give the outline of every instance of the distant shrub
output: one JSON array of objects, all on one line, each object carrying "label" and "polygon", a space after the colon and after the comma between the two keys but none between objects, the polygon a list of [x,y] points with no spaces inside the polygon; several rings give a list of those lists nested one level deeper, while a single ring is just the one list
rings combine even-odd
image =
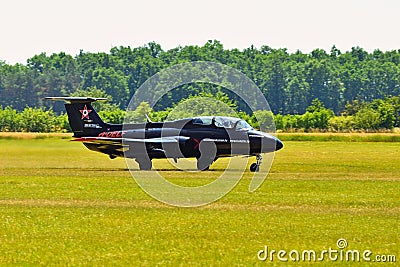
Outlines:
[{"label": "distant shrub", "polygon": [[114,110],[102,111],[99,112],[99,115],[103,120],[104,121],[109,123],[120,124],[124,122],[124,119],[126,112],[118,108]]},{"label": "distant shrub", "polygon": [[34,108],[26,107],[22,112],[18,114],[20,122],[20,127],[21,127],[20,131],[31,132],[52,132],[56,131],[57,119],[55,113],[51,110],[47,110],[47,111],[42,108]]},{"label": "distant shrub", "polygon": [[[103,103],[99,112],[100,117],[106,122],[118,124],[123,123],[125,119],[129,122],[147,122],[147,115],[153,121],[158,122],[195,116],[218,115],[239,117],[247,121],[252,127],[266,131],[273,131],[275,123],[275,129],[280,132],[317,132],[321,131],[340,132],[378,132],[391,131],[399,126],[400,106],[398,97],[394,97],[384,100],[377,100],[359,105],[355,102],[347,105],[346,110],[341,116],[335,116],[332,110],[326,109],[318,99],[313,100],[311,105],[304,114],[273,115],[271,111],[263,110],[255,111],[250,115],[242,111],[236,111],[236,106],[224,98],[224,95],[219,95],[219,99],[211,98],[210,95],[192,96],[186,100],[182,100],[176,107],[158,111],[154,111],[147,102],[143,102],[133,111],[126,112],[113,104]],[[67,114],[56,115],[51,109],[25,107],[20,113],[10,107],[0,107],[0,131],[5,132],[71,132]]]},{"label": "distant shrub", "polygon": [[354,128],[354,120],[353,116],[333,116],[335,117],[331,117],[328,122],[328,127],[330,131],[335,132],[348,132],[353,130]]},{"label": "distant shrub", "polygon": [[272,112],[267,110],[258,110],[253,112],[253,116],[250,119],[251,123],[254,128],[260,129],[264,131],[274,131],[276,128],[274,122],[274,117]]},{"label": "distant shrub", "polygon": [[20,127],[19,124],[17,111],[9,107],[4,108],[4,110],[0,105],[0,131],[5,132],[12,132],[19,131]]},{"label": "distant shrub", "polygon": [[36,108],[26,107],[23,111],[19,112],[9,107],[4,108],[6,109],[0,108],[0,131],[7,132],[59,132],[68,130],[67,125],[69,126],[66,115],[58,116],[51,110],[45,110],[42,108]]}]

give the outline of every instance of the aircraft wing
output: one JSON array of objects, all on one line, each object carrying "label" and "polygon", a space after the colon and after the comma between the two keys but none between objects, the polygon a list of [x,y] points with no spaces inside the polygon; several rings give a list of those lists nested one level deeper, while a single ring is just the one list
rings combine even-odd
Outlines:
[{"label": "aircraft wing", "polygon": [[75,141],[79,141],[83,142],[86,146],[90,145],[94,145],[98,149],[128,153],[132,150],[132,157],[140,156],[138,155],[145,153],[148,155],[152,154],[165,154],[168,152],[164,149],[168,150],[169,155],[180,155],[180,153],[176,153],[176,149],[180,143],[184,142],[190,139],[190,137],[182,136],[168,136],[170,137],[152,138],[143,139],[129,138],[123,138],[101,137],[83,137],[72,140]]},{"label": "aircraft wing", "polygon": [[101,144],[117,145],[121,145],[122,143],[126,145],[135,144],[155,144],[174,143],[178,143],[190,139],[190,137],[182,136],[167,136],[169,137],[153,138],[144,139],[126,138],[122,138],[100,137],[82,137],[72,140],[73,141],[79,141],[88,143]]}]

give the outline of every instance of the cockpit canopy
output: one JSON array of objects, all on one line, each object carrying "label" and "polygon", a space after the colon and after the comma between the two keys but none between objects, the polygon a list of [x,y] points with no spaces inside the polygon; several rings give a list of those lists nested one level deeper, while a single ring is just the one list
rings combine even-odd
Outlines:
[{"label": "cockpit canopy", "polygon": [[199,117],[193,118],[193,122],[194,124],[207,125],[213,125],[217,127],[222,128],[240,130],[251,130],[253,129],[246,121],[242,119],[229,117],[219,116],[211,117],[213,116],[207,116],[203,117]]}]

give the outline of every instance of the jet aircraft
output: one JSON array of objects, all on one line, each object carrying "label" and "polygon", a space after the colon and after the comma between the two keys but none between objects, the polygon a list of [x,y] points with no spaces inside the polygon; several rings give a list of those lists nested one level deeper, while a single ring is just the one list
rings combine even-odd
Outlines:
[{"label": "jet aircraft", "polygon": [[237,118],[218,116],[210,116],[196,117],[164,122],[153,122],[125,124],[115,124],[105,123],[90,104],[96,101],[107,101],[103,98],[79,97],[46,97],[47,100],[60,100],[64,101],[70,125],[73,132],[74,141],[81,141],[88,149],[106,154],[112,159],[119,157],[125,157],[134,158],[139,165],[140,170],[150,170],[152,166],[152,159],[159,158],[172,158],[176,161],[180,158],[197,158],[197,170],[208,170],[211,164],[220,157],[243,156],[255,156],[258,161],[250,166],[250,171],[254,172],[259,170],[262,158],[261,154],[280,150],[283,146],[282,142],[277,138],[267,133],[255,130],[244,120]]}]

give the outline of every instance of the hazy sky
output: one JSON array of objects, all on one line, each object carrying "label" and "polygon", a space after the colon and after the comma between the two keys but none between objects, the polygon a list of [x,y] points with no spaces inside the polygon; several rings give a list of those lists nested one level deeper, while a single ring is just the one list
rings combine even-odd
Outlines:
[{"label": "hazy sky", "polygon": [[6,0],[0,2],[0,59],[12,64],[17,62],[25,63],[27,59],[42,52],[49,54],[62,51],[76,56],[80,50],[94,52],[109,51],[111,47],[121,45],[135,47],[154,41],[160,44],[164,50],[184,45],[202,45],[209,40],[216,39],[222,42],[225,48],[246,48],[253,44],[259,48],[262,44],[277,48],[288,48],[291,53],[298,49],[307,53],[318,47],[329,51],[334,44],[344,52],[354,46],[359,46],[370,52],[376,49],[387,50],[400,49],[400,0],[336,0],[332,1],[322,0],[247,0],[243,1],[227,0],[203,0],[199,1],[181,0],[154,0],[150,1],[120,0],[70,0],[66,1],[48,0]]}]

